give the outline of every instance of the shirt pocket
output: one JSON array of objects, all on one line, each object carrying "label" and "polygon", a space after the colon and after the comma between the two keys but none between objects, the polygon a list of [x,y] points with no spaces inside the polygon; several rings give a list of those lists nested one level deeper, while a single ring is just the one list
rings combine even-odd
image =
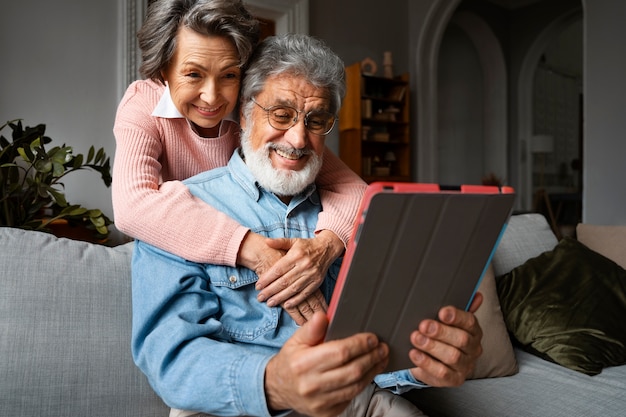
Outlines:
[{"label": "shirt pocket", "polygon": [[266,303],[257,301],[258,292],[255,288],[255,284],[258,278],[254,272],[245,268],[237,268],[209,265],[206,268],[210,283],[210,289],[217,297],[219,304],[217,318],[221,323],[224,329],[234,341],[249,343],[270,332],[275,332],[278,326],[281,307],[269,308]]}]

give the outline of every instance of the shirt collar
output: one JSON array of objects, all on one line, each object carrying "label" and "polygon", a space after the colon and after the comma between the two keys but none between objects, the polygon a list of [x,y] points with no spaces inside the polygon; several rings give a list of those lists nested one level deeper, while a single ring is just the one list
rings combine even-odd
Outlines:
[{"label": "shirt collar", "polygon": [[166,85],[163,93],[158,103],[152,112],[152,116],[164,118],[183,118],[184,116],[179,112],[174,103],[171,97],[169,86]]}]

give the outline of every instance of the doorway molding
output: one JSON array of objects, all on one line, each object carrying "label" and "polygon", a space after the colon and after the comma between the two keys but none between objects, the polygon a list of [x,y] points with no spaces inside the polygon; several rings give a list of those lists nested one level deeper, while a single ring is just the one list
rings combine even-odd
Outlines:
[{"label": "doorway molding", "polygon": [[508,180],[507,151],[508,147],[507,98],[507,76],[505,60],[497,39],[487,24],[477,15],[467,12],[454,13],[461,0],[440,0],[431,7],[417,46],[416,78],[417,92],[417,108],[416,113],[418,150],[416,163],[418,181],[437,182],[439,174],[438,129],[438,67],[439,55],[443,37],[447,28],[453,24],[462,30],[475,46],[484,78],[484,98],[483,117],[485,136],[484,144],[485,169],[492,171],[501,178]]},{"label": "doorway molding", "polygon": [[517,173],[518,177],[517,194],[522,208],[531,209],[533,197],[532,186],[532,158],[529,143],[533,134],[534,119],[533,114],[533,105],[534,79],[538,63],[541,56],[558,34],[577,21],[583,19],[582,7],[561,15],[543,29],[529,48],[521,64],[517,86],[517,128],[513,133],[512,142],[516,146],[518,165]]}]

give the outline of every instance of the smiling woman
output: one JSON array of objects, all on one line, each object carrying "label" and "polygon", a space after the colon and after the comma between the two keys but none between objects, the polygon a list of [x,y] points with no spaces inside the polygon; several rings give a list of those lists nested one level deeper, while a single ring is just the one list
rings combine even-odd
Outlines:
[{"label": "smiling woman", "polygon": [[[309,0],[250,0],[245,2],[248,8],[260,22],[261,40],[270,34],[297,33],[308,34],[309,28]],[[119,92],[121,97],[130,83],[141,78],[138,71],[138,66],[141,61],[140,54],[136,39],[136,32],[143,22],[148,6],[158,0],[123,0],[121,7],[122,22],[119,50],[120,74]]]}]

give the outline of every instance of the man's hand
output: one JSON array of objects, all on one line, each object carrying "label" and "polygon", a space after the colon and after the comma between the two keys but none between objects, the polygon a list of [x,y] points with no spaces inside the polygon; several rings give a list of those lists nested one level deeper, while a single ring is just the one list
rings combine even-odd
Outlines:
[{"label": "man's hand", "polygon": [[462,384],[473,369],[477,359],[482,352],[481,340],[482,336],[482,331],[473,313],[477,310],[482,302],[482,294],[477,293],[473,302],[468,312],[449,306],[441,308],[438,315],[439,320],[425,320],[421,322],[417,330],[411,334],[411,342],[415,348],[410,351],[409,356],[416,367],[411,369],[413,376],[417,379],[432,386],[458,386]]},{"label": "man's hand", "polygon": [[[259,279],[256,286],[260,291],[258,300],[265,301],[271,306],[282,304],[288,311],[295,308],[302,303],[319,288],[330,266],[344,250],[343,242],[333,233],[325,230],[319,233],[315,238],[307,239],[292,239],[284,238],[267,240],[267,245],[276,250],[287,254],[269,269],[259,272]],[[315,308],[316,311],[322,308]]]},{"label": "man's hand", "polygon": [[308,297],[302,302],[293,307],[283,307],[288,314],[293,318],[296,323],[301,326],[311,318],[316,311],[326,312],[328,307],[323,295],[319,289],[316,289],[314,293]]},{"label": "man's hand", "polygon": [[328,324],[325,314],[318,312],[285,343],[278,354],[269,361],[265,375],[265,391],[270,411],[293,409],[307,415],[324,417],[336,416],[347,407],[350,401],[355,397],[373,380],[374,376],[382,371],[388,362],[388,346],[379,342],[376,336],[370,333],[361,333],[345,339],[322,343]]}]

